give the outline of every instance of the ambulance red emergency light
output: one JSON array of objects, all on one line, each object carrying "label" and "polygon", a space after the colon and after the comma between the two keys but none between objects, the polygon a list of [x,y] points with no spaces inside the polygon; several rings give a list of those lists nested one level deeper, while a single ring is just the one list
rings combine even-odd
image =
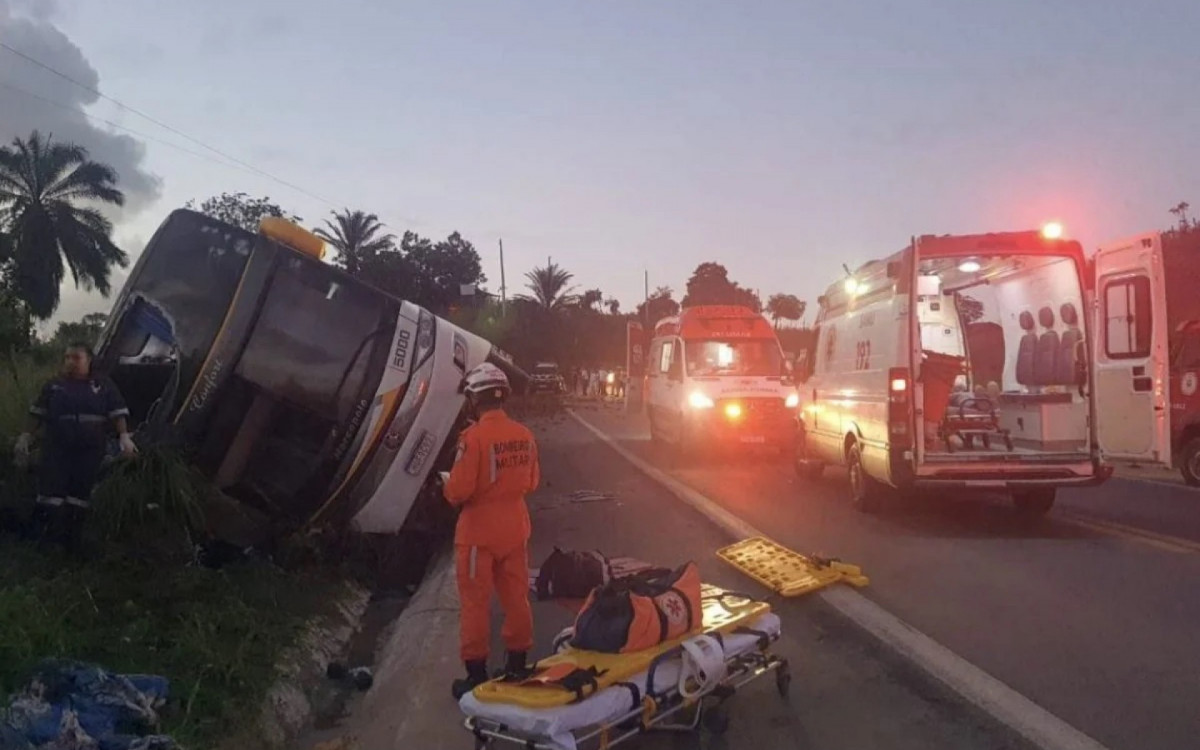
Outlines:
[{"label": "ambulance red emergency light", "polygon": [[789,447],[793,438],[792,419],[799,399],[790,385],[789,370],[773,327],[762,315],[746,307],[717,305],[686,308],[678,315],[664,319],[655,326],[647,368],[647,400],[652,437],[686,449],[693,445],[723,442]]}]

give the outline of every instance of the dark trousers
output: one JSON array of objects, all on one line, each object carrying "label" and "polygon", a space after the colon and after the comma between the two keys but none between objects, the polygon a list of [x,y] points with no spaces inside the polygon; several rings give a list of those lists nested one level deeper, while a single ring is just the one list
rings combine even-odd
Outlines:
[{"label": "dark trousers", "polygon": [[89,506],[92,489],[97,479],[105,451],[103,443],[71,443],[50,438],[43,447],[38,474],[38,499],[34,517],[35,527],[42,538],[61,543],[74,550],[80,547],[82,529]]}]

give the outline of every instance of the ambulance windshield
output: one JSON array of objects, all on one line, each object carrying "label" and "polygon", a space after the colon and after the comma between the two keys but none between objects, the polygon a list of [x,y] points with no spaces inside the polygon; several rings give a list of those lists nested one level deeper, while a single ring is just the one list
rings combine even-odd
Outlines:
[{"label": "ambulance windshield", "polygon": [[745,339],[741,340],[685,340],[685,350],[688,374],[696,376],[730,375],[753,376],[781,376],[784,372],[783,358],[776,340],[771,339]]}]

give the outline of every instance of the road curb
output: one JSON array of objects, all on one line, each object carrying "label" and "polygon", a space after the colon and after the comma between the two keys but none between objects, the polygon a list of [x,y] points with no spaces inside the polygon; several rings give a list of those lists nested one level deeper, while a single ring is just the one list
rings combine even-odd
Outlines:
[{"label": "road curb", "polygon": [[458,632],[459,602],[456,585],[453,549],[448,545],[433,558],[428,573],[411,601],[382,638],[373,687],[366,695],[355,722],[358,738],[364,748],[426,748],[443,747],[452,721],[447,721],[447,715],[458,716],[458,710],[450,694],[450,683],[462,669],[458,659]]},{"label": "road curb", "polygon": [[[1042,750],[1107,750],[1102,744],[1080,731],[890,613],[868,598],[851,589],[836,587],[815,594],[823,601],[848,620],[879,640],[883,644],[948,687],[957,694]],[[644,460],[572,410],[568,410],[569,415],[633,466],[710,520],[735,540],[758,536],[771,538],[698,491]]]}]

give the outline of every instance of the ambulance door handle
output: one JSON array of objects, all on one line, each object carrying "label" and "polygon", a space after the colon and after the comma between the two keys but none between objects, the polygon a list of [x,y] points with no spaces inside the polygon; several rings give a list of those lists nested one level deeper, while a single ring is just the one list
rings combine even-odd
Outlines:
[{"label": "ambulance door handle", "polygon": [[1150,392],[1153,387],[1153,378],[1148,376],[1141,377],[1133,377],[1133,390],[1136,392]]}]

